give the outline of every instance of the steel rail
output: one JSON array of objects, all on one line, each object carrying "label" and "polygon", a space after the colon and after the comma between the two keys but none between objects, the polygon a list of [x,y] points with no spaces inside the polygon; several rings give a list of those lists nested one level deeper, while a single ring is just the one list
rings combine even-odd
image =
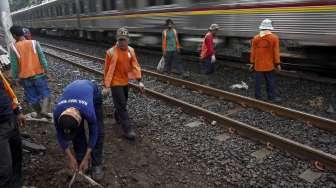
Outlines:
[{"label": "steel rail", "polygon": [[[266,131],[235,120],[224,116],[214,112],[209,111],[203,108],[196,106],[180,100],[173,97],[168,96],[155,91],[145,88],[144,90],[146,95],[162,100],[179,107],[189,114],[193,116],[197,115],[205,117],[210,121],[215,121],[221,125],[229,129],[233,129],[242,135],[248,137],[252,140],[255,140],[264,144],[271,145],[288,152],[302,159],[314,161],[318,161],[329,168],[336,169],[336,156],[311,147]],[[48,52],[45,52],[49,55],[55,58],[59,59],[72,65],[86,70],[90,72],[101,76],[103,75],[102,71],[91,68],[85,66],[67,59]],[[140,88],[136,84],[130,83],[129,85],[137,90]]]},{"label": "steel rail", "polygon": [[[222,90],[207,86],[176,78],[162,74],[147,70],[142,70],[143,73],[157,78],[162,81],[171,83],[178,86],[183,86],[189,89],[198,91],[208,95],[217,97],[221,99],[228,100],[242,105],[243,106],[247,106],[258,109],[285,117],[303,121],[320,129],[336,134],[336,121],[328,118],[321,117],[311,114],[297,110],[270,103],[244,96]],[[104,61],[104,59],[90,55],[61,48],[52,45],[44,44],[45,46],[83,57],[90,58],[99,61]]]}]

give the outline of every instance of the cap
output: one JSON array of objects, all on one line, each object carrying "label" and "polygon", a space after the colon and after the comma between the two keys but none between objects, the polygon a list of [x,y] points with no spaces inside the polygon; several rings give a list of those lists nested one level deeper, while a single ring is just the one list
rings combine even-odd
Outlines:
[{"label": "cap", "polygon": [[210,31],[217,30],[220,28],[218,24],[211,24],[209,28]]},{"label": "cap", "polygon": [[118,29],[117,32],[117,36],[116,34],[117,40],[124,38],[122,39],[129,39],[129,33],[127,28],[126,27],[122,27]]}]

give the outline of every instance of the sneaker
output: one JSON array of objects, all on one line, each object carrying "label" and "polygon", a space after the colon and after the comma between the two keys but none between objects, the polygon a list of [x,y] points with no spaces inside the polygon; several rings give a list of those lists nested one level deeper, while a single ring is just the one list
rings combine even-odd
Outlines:
[{"label": "sneaker", "polygon": [[104,173],[103,169],[101,165],[96,166],[92,167],[92,178],[97,181],[101,181],[104,177]]},{"label": "sneaker", "polygon": [[125,129],[124,134],[123,136],[127,138],[129,140],[134,140],[136,136],[136,134],[133,128],[130,128],[126,131]]}]

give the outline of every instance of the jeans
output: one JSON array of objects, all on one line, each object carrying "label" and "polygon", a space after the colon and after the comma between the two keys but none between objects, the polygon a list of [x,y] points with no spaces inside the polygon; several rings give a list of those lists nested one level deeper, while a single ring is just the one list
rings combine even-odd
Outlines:
[{"label": "jeans", "polygon": [[165,63],[164,70],[169,73],[171,73],[172,68],[175,64],[175,68],[176,67],[179,74],[181,74],[183,71],[183,67],[182,63],[179,58],[179,55],[177,51],[168,51],[165,53],[167,53],[165,57]]},{"label": "jeans", "polygon": [[24,89],[25,97],[28,103],[33,104],[39,104],[42,99],[50,97],[50,92],[47,81],[47,77],[45,76],[40,76],[42,77],[34,78],[28,78],[22,79],[21,78],[20,83]]},{"label": "jeans", "polygon": [[0,150],[1,154],[0,161],[0,187],[13,188],[17,188],[22,186],[22,146],[21,139],[17,123],[15,118],[12,118],[7,121],[0,124]]},{"label": "jeans", "polygon": [[214,73],[215,69],[215,67],[214,63],[211,62],[211,56],[203,60],[202,61],[200,65],[202,75],[203,74],[210,74]]},{"label": "jeans", "polygon": [[255,98],[260,99],[261,99],[261,83],[262,79],[265,79],[266,83],[266,84],[268,99],[272,100],[273,99],[277,97],[275,91],[275,79],[274,74],[271,70],[270,72],[256,72],[255,75]]},{"label": "jeans", "polygon": [[[96,84],[95,86],[94,97],[93,101],[94,101],[95,112],[98,124],[98,137],[97,142],[91,153],[92,161],[92,166],[98,166],[102,164],[103,154],[104,129],[103,116],[103,111],[102,107],[103,101],[101,93],[101,92]],[[87,141],[85,133],[84,122],[85,121],[82,121],[78,131],[74,139],[73,140],[74,150],[76,154],[76,158],[78,162],[82,161],[85,155],[87,148]]]},{"label": "jeans", "polygon": [[129,121],[129,117],[127,109],[128,91],[128,86],[115,86],[111,88],[114,106],[115,108],[115,119],[120,122],[120,123],[122,127],[123,131],[127,132],[131,127],[132,126]]}]

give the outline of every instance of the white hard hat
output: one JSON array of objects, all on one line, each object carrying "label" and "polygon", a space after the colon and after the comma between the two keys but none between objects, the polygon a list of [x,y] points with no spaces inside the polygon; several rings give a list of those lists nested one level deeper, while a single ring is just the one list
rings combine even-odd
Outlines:
[{"label": "white hard hat", "polygon": [[220,28],[218,24],[211,24],[209,28],[210,31],[217,30]]},{"label": "white hard hat", "polygon": [[272,25],[272,21],[269,19],[264,19],[260,25],[259,28],[261,30],[273,30],[274,29]]},{"label": "white hard hat", "polygon": [[117,30],[117,34],[116,37],[117,35],[117,40],[122,39],[120,38],[128,39],[129,37],[129,33],[127,28],[126,27],[122,27]]}]

